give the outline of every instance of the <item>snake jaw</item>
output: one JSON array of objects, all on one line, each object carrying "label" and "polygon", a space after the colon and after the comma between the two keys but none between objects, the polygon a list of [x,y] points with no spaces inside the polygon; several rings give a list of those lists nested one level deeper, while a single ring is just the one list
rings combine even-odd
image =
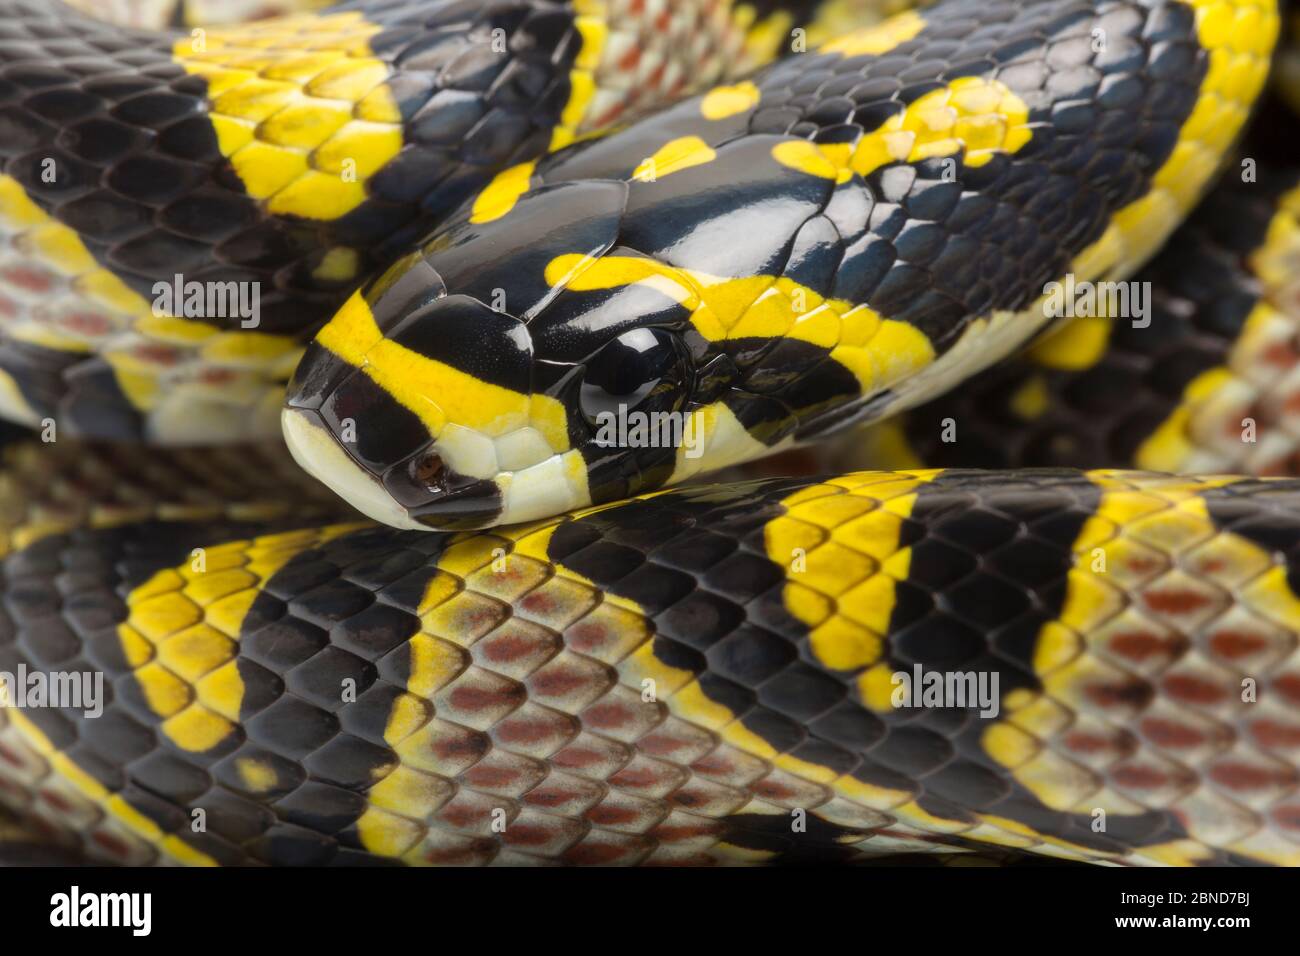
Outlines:
[{"label": "snake jaw", "polygon": [[[505,508],[503,492],[497,479],[476,479],[459,474],[446,466],[436,452],[425,450],[379,477],[357,462],[314,410],[288,407],[282,410],[282,430],[289,449],[296,462],[311,475],[325,482],[343,499],[371,519],[404,530],[473,530],[498,524]],[[437,462],[436,471],[429,463],[432,459]]]},{"label": "snake jaw", "polygon": [[344,450],[326,428],[315,411],[286,406],[281,413],[282,430],[288,448],[295,461],[308,473],[327,484],[333,491],[363,514],[378,522],[405,530],[418,530],[423,527],[413,520],[382,487],[379,482],[361,468]]},{"label": "snake jaw", "polygon": [[314,410],[287,406],[282,412],[282,428],[286,443],[295,461],[312,476],[328,484],[333,491],[368,518],[401,530],[471,530],[538,519],[591,504],[583,458],[577,451],[554,455],[531,467],[485,479],[470,479],[450,469],[436,452],[426,450],[388,472],[382,480],[356,461]]}]

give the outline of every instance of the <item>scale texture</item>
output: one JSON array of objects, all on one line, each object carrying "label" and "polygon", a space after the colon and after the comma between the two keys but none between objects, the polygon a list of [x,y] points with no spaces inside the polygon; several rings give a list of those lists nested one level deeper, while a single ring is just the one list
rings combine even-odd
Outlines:
[{"label": "scale texture", "polygon": [[1148,284],[1149,323],[1105,316],[1076,320],[1031,349],[1023,358],[997,366],[940,399],[885,425],[859,445],[855,461],[881,467],[909,467],[920,461],[936,466],[1022,467],[1067,466],[1141,467],[1165,471],[1215,471],[1270,475],[1295,474],[1300,465],[1300,330],[1296,276],[1300,255],[1300,176],[1293,168],[1247,160],[1233,169],[1135,282]]},{"label": "scale texture", "polygon": [[[851,859],[923,848],[1025,850],[1071,859],[1129,863],[1295,863],[1300,857],[1296,633],[1300,625],[1300,484],[1062,471],[867,473],[689,488],[508,531],[452,536],[340,524],[275,533],[236,522],[148,524],[50,534],[5,559],[0,670],[104,670],[111,700],[98,720],[68,709],[4,710],[0,796],[101,856],[132,863],[713,863]],[[980,717],[979,706],[898,707],[890,675],[922,670],[997,675],[996,714]]]}]

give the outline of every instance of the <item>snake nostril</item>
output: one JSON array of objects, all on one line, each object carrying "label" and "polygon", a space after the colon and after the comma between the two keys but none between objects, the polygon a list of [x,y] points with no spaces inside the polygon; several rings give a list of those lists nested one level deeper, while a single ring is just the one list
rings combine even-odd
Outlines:
[{"label": "snake nostril", "polygon": [[438,455],[433,453],[429,453],[411,461],[410,470],[412,479],[431,493],[442,493],[447,490],[444,480],[444,463]]}]

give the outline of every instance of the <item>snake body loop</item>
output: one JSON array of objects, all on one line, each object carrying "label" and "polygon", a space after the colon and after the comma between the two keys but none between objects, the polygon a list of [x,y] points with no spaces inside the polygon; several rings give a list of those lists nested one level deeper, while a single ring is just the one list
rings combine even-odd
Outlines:
[{"label": "snake body loop", "polygon": [[[1079,319],[1038,344],[1023,357],[990,370],[938,400],[855,439],[848,457],[882,467],[965,464],[991,468],[1062,466],[1137,467],[1161,471],[1291,475],[1297,473],[1300,343],[1300,316],[1294,276],[1300,250],[1296,220],[1300,205],[1300,172],[1289,164],[1263,162],[1247,182],[1234,168],[1148,268],[1134,277],[1150,295],[1147,320]],[[941,440],[945,421],[959,422],[966,441],[960,447]]]},{"label": "snake body loop", "polygon": [[[524,526],[469,535],[401,531],[355,522],[322,526],[297,503],[252,525],[240,515],[31,530],[1,567],[0,672],[104,672],[109,697],[97,719],[73,707],[0,710],[0,800],[52,830],[71,848],[117,862],[512,864],[529,862],[691,864],[863,859],[926,850],[999,856],[1029,851],[1067,859],[1130,864],[1297,863],[1295,797],[1300,608],[1300,486],[1295,481],[1177,478],[1136,473],[917,471],[771,480],[677,490]],[[929,673],[961,676],[967,698],[930,700]],[[900,681],[916,679],[916,707],[898,699]],[[188,824],[201,808],[208,827],[198,834]]]},{"label": "snake body loop", "polygon": [[[954,0],[841,36],[817,51],[780,61],[748,81],[716,88],[618,132],[508,170],[428,241],[351,299],[317,337],[297,371],[284,416],[285,436],[300,463],[366,514],[397,527],[485,527],[615,500],[825,437],[918,404],[1023,345],[1050,323],[1046,291],[1055,282],[1110,282],[1125,277],[1159,246],[1211,181],[1264,82],[1278,21],[1271,5],[1097,4],[1061,0],[1009,5]],[[628,414],[690,418],[695,442],[609,441],[601,427]]]},{"label": "snake body loop", "polygon": [[[0,414],[81,435],[180,444],[251,436],[280,417],[293,458],[347,501],[326,494],[274,446],[189,451],[9,437],[0,452],[0,671],[49,683],[69,674],[101,675],[99,706],[0,706],[0,804],[32,835],[84,858],[136,864],[721,864],[881,859],[921,851],[1004,861],[1028,854],[1117,865],[1299,863],[1300,481],[1111,470],[919,468],[688,485],[699,474],[819,440],[915,406],[997,393],[999,376],[1042,376],[1039,393],[1015,385],[1014,410],[1074,386],[1060,356],[1078,360],[1087,323],[1039,339],[1021,364],[960,384],[1052,325],[1042,301],[1051,281],[1117,281],[1154,255],[1223,166],[1265,81],[1279,18],[1269,0],[949,0],[873,24],[831,28],[853,4],[683,4],[676,19],[645,21],[641,4],[371,0],[308,15],[175,37],[93,24],[56,5],[0,0],[0,277]],[[1147,440],[1114,403],[1093,422],[1114,464],[1217,467],[1223,435],[1187,440],[1229,378],[1283,396],[1251,360],[1282,340],[1295,182],[1269,171],[1242,211],[1222,192],[1155,262],[1159,343],[1119,331],[1079,363],[1100,377],[1147,363],[1163,366]],[[261,289],[259,328],[150,306],[170,280],[249,283]],[[690,446],[601,439],[604,413],[679,415],[695,423]],[[917,451],[940,404],[920,407],[874,446],[902,456]],[[686,64],[709,88],[637,119],[651,104],[686,92]],[[795,26],[815,42],[766,68]],[[1049,442],[1048,464],[1086,464]],[[1204,235],[1229,206],[1235,228]]]}]

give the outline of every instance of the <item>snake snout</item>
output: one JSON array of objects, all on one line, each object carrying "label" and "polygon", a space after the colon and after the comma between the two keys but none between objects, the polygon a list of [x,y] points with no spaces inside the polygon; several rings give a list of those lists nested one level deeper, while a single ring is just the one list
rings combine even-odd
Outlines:
[{"label": "snake snout", "polygon": [[429,291],[429,277],[437,275],[415,259],[349,300],[313,342],[299,366],[282,419],[286,439],[301,465],[363,512],[398,528],[474,529],[496,523],[502,517],[506,473],[541,462],[555,454],[554,444],[539,430],[533,387],[533,342],[523,321],[491,308],[474,296]]},{"label": "snake snout", "polygon": [[289,449],[300,466],[327,485],[359,511],[374,520],[402,529],[476,529],[497,523],[503,510],[502,494],[495,480],[475,478],[454,471],[430,445],[406,460],[382,471],[358,460],[356,450],[316,409],[287,407],[282,411],[282,429]]}]

